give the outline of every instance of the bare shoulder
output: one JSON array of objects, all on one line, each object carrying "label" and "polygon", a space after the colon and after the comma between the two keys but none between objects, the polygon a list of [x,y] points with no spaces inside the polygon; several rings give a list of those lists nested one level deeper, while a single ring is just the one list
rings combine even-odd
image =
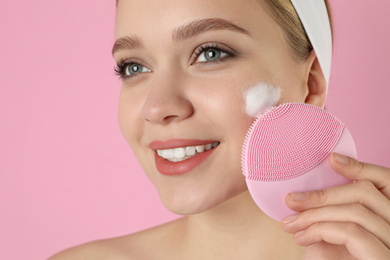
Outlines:
[{"label": "bare shoulder", "polygon": [[161,258],[161,255],[167,256],[172,248],[171,245],[171,241],[178,237],[183,230],[183,223],[186,218],[181,218],[165,224],[142,231],[133,234],[107,239],[94,241],[64,250],[49,258],[48,260],[63,260],[67,259],[82,260],[94,259],[92,260],[109,259],[117,260],[138,259],[157,259]]},{"label": "bare shoulder", "polygon": [[[62,251],[50,257],[48,260],[59,260],[72,259],[77,260],[82,259],[84,260],[91,259],[95,258],[95,259],[103,259],[104,255],[108,253],[105,249],[99,246],[99,241],[94,241],[88,243],[76,246]],[[99,258],[96,258],[97,257],[95,256],[99,256]],[[104,252],[104,254],[101,253]]]}]

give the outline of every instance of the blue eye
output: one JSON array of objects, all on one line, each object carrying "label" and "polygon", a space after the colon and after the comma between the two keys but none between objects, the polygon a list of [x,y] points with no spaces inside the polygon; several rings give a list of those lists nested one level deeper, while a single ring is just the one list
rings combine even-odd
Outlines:
[{"label": "blue eye", "polygon": [[130,76],[138,74],[144,72],[150,72],[150,70],[143,66],[135,63],[131,63],[129,64],[125,64],[123,70],[123,74],[126,76]]},{"label": "blue eye", "polygon": [[229,54],[217,48],[208,48],[202,52],[199,56],[197,60],[199,62],[210,62],[218,60],[227,56]]},{"label": "blue eye", "polygon": [[137,63],[132,62],[128,63],[122,63],[117,65],[117,69],[116,67],[115,70],[116,74],[120,76],[122,78],[127,78],[135,76],[138,74],[146,72],[151,72],[151,70],[146,67],[139,64]]},{"label": "blue eye", "polygon": [[[228,60],[228,59],[236,57],[238,54],[238,52],[232,48],[226,45],[217,43],[207,43],[197,47],[192,56],[192,64],[199,63],[206,63],[204,64],[211,63],[216,63]],[[220,45],[224,45],[221,48]]]}]

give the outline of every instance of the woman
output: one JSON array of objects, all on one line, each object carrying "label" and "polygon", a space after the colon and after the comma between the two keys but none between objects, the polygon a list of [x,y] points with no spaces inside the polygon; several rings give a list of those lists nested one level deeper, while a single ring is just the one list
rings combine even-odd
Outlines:
[{"label": "woman", "polygon": [[[113,53],[123,83],[119,104],[119,121],[122,132],[149,178],[156,187],[163,203],[170,210],[185,217],[155,228],[122,237],[89,243],[60,253],[51,259],[390,259],[390,169],[364,163],[336,154],[330,156],[330,163],[334,170],[355,182],[348,185],[306,193],[289,194],[286,199],[287,206],[301,213],[286,218],[280,223],[269,218],[255,205],[247,190],[240,166],[240,155],[243,138],[253,119],[245,113],[242,93],[258,82],[266,82],[280,87],[282,94],[281,102],[302,102],[321,107],[325,105],[327,82],[319,61],[308,40],[291,3],[287,0],[272,1],[268,0],[186,0],[142,1],[120,0],[117,7],[116,38]],[[198,152],[179,160],[161,158],[164,153],[173,153],[177,147],[195,147]]]}]

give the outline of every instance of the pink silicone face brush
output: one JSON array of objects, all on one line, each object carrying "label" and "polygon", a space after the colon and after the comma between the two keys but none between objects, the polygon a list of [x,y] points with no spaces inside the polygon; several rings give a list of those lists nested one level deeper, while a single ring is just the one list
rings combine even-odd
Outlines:
[{"label": "pink silicone face brush", "polygon": [[295,213],[285,205],[285,196],[291,192],[301,192],[313,190],[320,190],[330,187],[349,183],[352,181],[336,173],[330,166],[327,159],[333,151],[356,159],[356,150],[354,142],[350,133],[343,123],[327,111],[315,106],[301,103],[288,103],[272,108],[255,120],[248,132],[242,149],[242,165],[243,173],[246,177],[247,186],[255,202],[267,215],[278,221]]}]

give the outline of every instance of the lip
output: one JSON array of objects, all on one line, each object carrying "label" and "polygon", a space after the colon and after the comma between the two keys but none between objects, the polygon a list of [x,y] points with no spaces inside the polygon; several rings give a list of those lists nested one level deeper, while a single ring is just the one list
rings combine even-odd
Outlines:
[{"label": "lip", "polygon": [[207,140],[187,139],[169,139],[171,140],[161,141],[157,140],[150,143],[149,143],[148,147],[154,150],[172,149],[182,147],[193,146],[200,145],[204,145],[219,142],[216,140]]},{"label": "lip", "polygon": [[[157,169],[161,174],[170,176],[175,175],[181,175],[191,171],[208,159],[211,154],[215,151],[217,147],[210,150],[203,152],[192,157],[188,159],[178,162],[171,162],[159,156],[155,150],[155,164]],[[201,145],[218,142],[214,140],[205,140],[183,139],[173,139],[165,141],[155,141],[151,142],[148,146],[154,150],[171,149],[181,147]]]}]

